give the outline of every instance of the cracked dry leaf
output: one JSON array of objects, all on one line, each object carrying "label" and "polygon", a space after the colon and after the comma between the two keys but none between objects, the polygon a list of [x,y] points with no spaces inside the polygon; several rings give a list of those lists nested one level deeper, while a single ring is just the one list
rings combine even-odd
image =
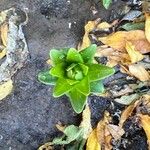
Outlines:
[{"label": "cracked dry leaf", "polygon": [[135,47],[135,49],[142,53],[142,54],[150,52],[150,44],[146,39],[146,37],[144,31],[140,30],[134,30],[130,31],[119,31],[111,34],[106,37],[99,37],[98,40],[102,42],[102,43],[111,47],[119,51],[125,52],[126,41],[132,42],[132,43]]},{"label": "cracked dry leaf", "polygon": [[148,115],[139,114],[138,116],[140,117],[141,125],[143,128],[146,134],[147,138],[148,146],[149,144],[149,150],[150,148],[150,116]]},{"label": "cracked dry leaf", "polygon": [[5,47],[7,46],[7,42],[8,32],[8,24],[6,23],[2,25],[1,28],[1,38],[2,42]]},{"label": "cracked dry leaf", "polygon": [[128,66],[129,70],[130,73],[141,81],[149,81],[150,80],[150,76],[149,72],[145,69],[143,65],[137,64],[133,64]]},{"label": "cracked dry leaf", "polygon": [[131,63],[135,63],[142,60],[144,57],[140,52],[136,50],[134,45],[130,42],[127,41],[126,44],[126,51],[128,52],[131,62]]},{"label": "cracked dry leaf", "polygon": [[150,42],[150,14],[146,13],[145,16],[146,16],[145,27],[145,34],[148,41]]},{"label": "cracked dry leaf", "polygon": [[13,84],[12,80],[8,80],[8,81],[2,84],[0,84],[0,100],[4,99],[6,96],[10,94],[13,88]]}]

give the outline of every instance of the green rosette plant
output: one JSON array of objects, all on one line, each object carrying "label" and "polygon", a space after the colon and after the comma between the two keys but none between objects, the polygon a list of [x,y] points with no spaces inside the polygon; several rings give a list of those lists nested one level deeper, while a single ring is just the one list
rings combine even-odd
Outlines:
[{"label": "green rosette plant", "polygon": [[54,85],[53,94],[54,97],[59,97],[65,94],[69,97],[72,106],[76,113],[81,113],[86,103],[88,95],[91,93],[100,93],[104,92],[104,88],[102,80],[107,77],[113,74],[114,74],[115,70],[114,69],[101,64],[94,64],[93,61],[97,46],[94,44],[81,51],[80,52],[73,48],[57,50],[53,48],[50,52],[50,58],[52,62],[52,67],[47,71],[40,72],[38,75],[38,80],[45,84],[50,85]]}]

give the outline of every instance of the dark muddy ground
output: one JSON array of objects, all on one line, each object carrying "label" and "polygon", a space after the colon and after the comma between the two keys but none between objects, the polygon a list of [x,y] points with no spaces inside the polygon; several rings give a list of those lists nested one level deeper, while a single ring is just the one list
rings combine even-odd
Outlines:
[{"label": "dark muddy ground", "polygon": [[[52,88],[41,84],[37,80],[36,76],[40,70],[47,67],[45,62],[48,58],[49,50],[54,47],[56,48],[65,47],[75,47],[83,34],[83,27],[86,21],[98,16],[104,19],[109,20],[115,18],[117,14],[119,14],[117,10],[121,9],[123,7],[123,3],[119,1],[107,12],[99,3],[100,12],[96,16],[92,16],[90,8],[94,3],[93,1],[77,0],[8,0],[0,0],[0,11],[14,6],[24,9],[28,8],[29,16],[29,21],[24,30],[28,43],[31,58],[25,67],[19,71],[17,75],[14,78],[14,92],[4,100],[0,102],[0,150],[34,150],[38,148],[38,146],[48,141],[53,137],[57,135],[57,131],[55,127],[55,123],[61,122],[64,124],[78,124],[80,119],[73,111],[66,97],[62,97],[58,99],[53,99],[51,92]],[[90,97],[90,102],[92,106],[92,110],[93,114],[92,119],[99,120],[102,116],[103,111],[110,106],[110,103],[104,99],[96,97]],[[145,150],[145,148],[137,147],[136,150]],[[146,138],[139,141],[136,138],[137,143],[141,141],[146,142]],[[113,9],[113,14],[112,16],[111,9]],[[131,146],[130,150],[135,148]],[[69,27],[71,23],[71,29]],[[94,113],[98,110],[98,113]]]}]

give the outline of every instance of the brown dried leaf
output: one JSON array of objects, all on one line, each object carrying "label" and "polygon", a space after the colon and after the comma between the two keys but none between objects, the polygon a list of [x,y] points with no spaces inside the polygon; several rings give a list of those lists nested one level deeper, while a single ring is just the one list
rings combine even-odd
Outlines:
[{"label": "brown dried leaf", "polygon": [[[141,43],[136,43],[135,48],[137,50],[142,53],[146,53],[150,52],[150,45],[146,39],[144,31],[140,30],[134,30],[130,31],[119,31],[115,33],[113,33],[106,37],[99,37],[98,40],[105,44],[106,45],[107,45],[119,51],[121,51],[125,52],[126,41],[130,41],[134,44],[135,41],[142,41],[142,45]],[[140,46],[143,45],[144,47],[144,48],[142,47]],[[143,50],[144,49],[144,52]]]},{"label": "brown dried leaf", "polygon": [[108,125],[107,126],[107,127],[112,136],[115,140],[119,140],[121,137],[125,132],[122,127],[116,125],[110,124]]},{"label": "brown dried leaf", "polygon": [[89,38],[89,32],[91,32],[96,26],[98,22],[97,23],[97,19],[96,21],[90,21],[86,24],[84,28],[85,28],[85,34],[84,34],[81,46],[79,46],[80,51],[81,50],[91,45],[91,42]]},{"label": "brown dried leaf", "polygon": [[141,81],[146,81],[150,80],[150,73],[149,75],[148,70],[147,72],[143,65],[138,64],[135,64],[127,66],[129,67],[129,71],[130,73]]},{"label": "brown dried leaf", "polygon": [[146,13],[145,16],[146,16],[145,27],[145,33],[146,37],[150,44],[150,14]]},{"label": "brown dried leaf", "polygon": [[141,121],[141,125],[143,128],[146,134],[148,143],[149,145],[149,150],[150,148],[150,116],[148,115],[139,114],[138,116],[139,116]]},{"label": "brown dried leaf", "polygon": [[134,45],[130,42],[127,41],[126,44],[126,49],[129,55],[131,62],[131,63],[135,63],[143,59],[144,57],[140,52],[136,50]]},{"label": "brown dried leaf", "polygon": [[1,27],[1,38],[4,46],[6,47],[7,46],[7,42],[8,30],[8,24],[4,23],[6,24],[3,24]]},{"label": "brown dried leaf", "polygon": [[128,106],[123,112],[120,119],[119,125],[122,129],[124,123],[129,117],[132,113],[133,111],[139,103],[139,101],[136,101],[136,102]]}]

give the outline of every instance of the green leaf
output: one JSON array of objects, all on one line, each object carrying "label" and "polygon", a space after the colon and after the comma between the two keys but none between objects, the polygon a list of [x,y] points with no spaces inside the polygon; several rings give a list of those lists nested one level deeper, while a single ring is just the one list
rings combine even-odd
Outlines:
[{"label": "green leaf", "polygon": [[124,29],[128,31],[133,30],[144,30],[145,26],[145,23],[143,22],[139,22],[141,23],[127,23],[121,26],[120,28]]},{"label": "green leaf", "polygon": [[71,126],[66,127],[64,131],[63,130],[64,134],[62,137],[56,138],[52,141],[53,144],[60,145],[65,145],[70,143],[81,138],[83,135],[83,128],[80,128],[73,125],[69,125]]},{"label": "green leaf", "polygon": [[75,80],[67,79],[67,82],[71,85],[73,85],[81,81]]},{"label": "green leaf", "polygon": [[47,85],[55,85],[55,84],[57,80],[57,78],[51,75],[50,76],[49,69],[48,71],[44,71],[39,73],[38,76],[38,80],[43,83]]},{"label": "green leaf", "polygon": [[87,66],[83,64],[79,64],[80,67],[82,68],[84,76],[85,75],[87,75],[88,71],[88,66]]},{"label": "green leaf", "polygon": [[99,80],[97,81],[91,82],[90,85],[90,92],[95,93],[103,93],[105,91],[104,86],[101,80]]},{"label": "green leaf", "polygon": [[67,80],[68,79],[60,78],[57,80],[57,82],[54,88],[53,95],[54,97],[58,97],[61,96],[66,93],[70,91],[73,87],[73,86],[68,83]]},{"label": "green leaf", "polygon": [[89,95],[90,91],[90,88],[88,76],[85,76],[87,77],[83,77],[85,78],[83,79],[78,83],[75,85],[75,88],[79,90],[79,91],[85,95]]},{"label": "green leaf", "polygon": [[63,62],[61,61],[64,61],[66,56],[65,55],[63,51],[61,50],[52,49],[50,52],[50,58],[52,61],[53,65],[57,65],[58,64]]},{"label": "green leaf", "polygon": [[141,94],[134,93],[136,94],[132,94],[127,96],[125,95],[120,98],[116,98],[115,101],[115,102],[125,105],[130,105],[130,104],[138,99],[139,99],[140,95]]},{"label": "green leaf", "polygon": [[104,65],[96,64],[89,64],[91,65],[87,65],[89,66],[89,70],[88,73],[89,79],[90,81],[94,81],[101,80],[115,73],[115,70],[112,68],[108,67]]},{"label": "green leaf", "polygon": [[83,60],[81,56],[77,50],[73,48],[70,48],[67,54],[67,60],[68,62],[72,62],[83,63]]},{"label": "green leaf", "polygon": [[103,4],[103,5],[107,10],[112,2],[112,0],[102,0]]},{"label": "green leaf", "polygon": [[86,48],[81,51],[80,52],[81,55],[85,63],[92,63],[94,58],[94,56],[96,52],[96,48],[97,48],[96,44],[92,44],[92,45]]},{"label": "green leaf", "polygon": [[60,63],[58,64],[50,70],[50,74],[57,77],[63,78],[65,74],[65,63]]},{"label": "green leaf", "polygon": [[73,88],[68,94],[67,92],[67,96],[70,98],[71,104],[73,108],[76,113],[81,113],[82,112],[85,105],[86,104],[87,96],[86,96],[79,91],[75,88]]}]

